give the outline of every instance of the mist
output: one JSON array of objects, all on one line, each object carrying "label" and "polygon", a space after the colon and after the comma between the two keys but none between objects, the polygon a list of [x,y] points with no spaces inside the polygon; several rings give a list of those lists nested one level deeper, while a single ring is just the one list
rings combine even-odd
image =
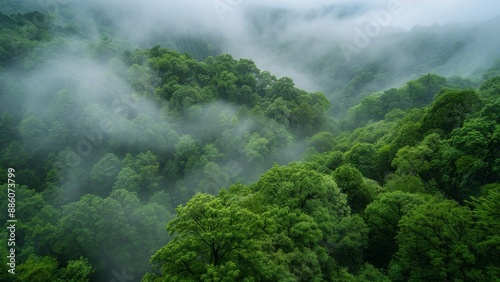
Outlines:
[{"label": "mist", "polygon": [[[39,131],[23,135],[33,160],[51,151],[50,160],[55,160],[59,188],[55,206],[62,206],[75,201],[87,194],[95,194],[106,198],[112,191],[111,186],[101,189],[100,181],[115,179],[125,166],[119,162],[110,165],[111,177],[100,171],[99,163],[112,153],[123,159],[141,158],[144,151],[153,152],[148,168],[155,177],[140,182],[148,187],[137,197],[145,204],[160,189],[169,190],[169,212],[199,191],[216,194],[220,188],[239,183],[250,184],[276,163],[282,165],[301,159],[307,151],[310,136],[296,138],[289,128],[262,114],[258,119],[245,116],[246,107],[222,100],[213,100],[189,107],[182,113],[176,112],[168,101],[157,94],[162,87],[162,75],[159,71],[136,62],[129,68],[123,59],[98,53],[108,47],[118,54],[124,54],[137,48],[148,49],[158,45],[181,52],[191,51],[181,42],[185,38],[200,38],[200,44],[210,45],[210,50],[193,56],[196,60],[208,62],[207,57],[227,53],[236,59],[251,59],[260,70],[269,72],[278,78],[291,77],[296,87],[311,93],[324,92],[330,103],[341,114],[372,92],[383,91],[430,72],[445,76],[457,75],[477,79],[480,72],[500,57],[500,39],[497,35],[500,24],[500,1],[483,1],[479,4],[464,0],[339,1],[231,0],[197,1],[120,0],[100,1],[96,0],[80,1],[69,0],[39,1],[33,0],[18,9],[13,8],[5,13],[37,11],[51,13],[58,26],[79,31],[42,50],[37,48],[23,66],[40,62],[39,67],[22,73],[19,65],[11,67],[7,75],[19,82],[15,85],[24,95],[23,107],[16,118],[35,121]],[[432,62],[434,51],[419,42],[431,42],[443,52],[451,50],[444,61]],[[353,86],[357,73],[366,69],[375,78]],[[384,63],[383,71],[369,69],[380,62]],[[189,158],[190,150],[195,151],[203,160]],[[335,127],[326,124],[319,130],[334,131]],[[377,80],[378,73],[388,73],[387,78]],[[142,84],[150,87],[142,92],[136,89]],[[136,61],[144,63],[147,59],[137,56]],[[182,159],[182,166],[169,160]],[[213,141],[213,146],[204,145],[205,140]],[[121,266],[111,258],[109,264]],[[7,109],[6,104],[0,106],[1,111]],[[148,268],[145,260],[140,267]],[[15,95],[5,92],[5,97]],[[208,164],[196,166],[201,161]]]},{"label": "mist", "polygon": [[[308,1],[307,3],[283,1],[218,1],[185,1],[181,3],[172,1],[107,1],[103,4],[99,1],[89,1],[79,4],[80,11],[89,11],[88,7],[105,10],[113,25],[118,27],[118,35],[142,46],[151,41],[150,36],[157,33],[207,34],[220,39],[219,43],[223,52],[231,54],[237,58],[252,58],[261,69],[268,70],[279,77],[286,76],[292,77],[298,86],[309,91],[318,90],[318,84],[308,72],[303,70],[305,62],[321,59],[323,55],[345,43],[350,44],[356,39],[357,28],[362,28],[365,23],[377,21],[377,15],[382,18],[386,15],[380,35],[375,36],[374,41],[383,35],[388,33],[394,36],[411,30],[415,27],[428,27],[450,23],[471,26],[491,19],[499,15],[500,2],[487,1],[480,4],[469,1],[436,1],[418,0],[396,1]],[[476,51],[477,60],[483,62],[488,61],[488,54],[498,46],[498,42],[492,42],[491,30],[483,33],[467,34],[459,40],[470,41],[468,45]],[[289,49],[284,53],[279,51],[282,44]],[[396,46],[392,46],[395,52],[405,52]],[[361,51],[369,50],[371,46],[363,47]],[[489,44],[483,44],[485,39],[489,40]],[[484,52],[476,48],[485,48]],[[465,73],[454,73],[461,76]],[[390,37],[384,41],[391,41]],[[82,15],[86,12],[77,12]]]},{"label": "mist", "polygon": [[[500,3],[493,1],[483,1],[479,3],[463,0],[430,1],[426,0],[409,0],[393,1],[385,0],[369,1],[365,0],[351,1],[344,0],[295,2],[275,0],[271,1],[218,0],[214,1],[158,1],[154,0],[140,1],[129,0],[123,1],[80,1],[61,0],[45,3],[37,0],[33,9],[44,11],[67,8],[71,11],[66,16],[71,19],[67,24],[81,26],[97,40],[110,35],[121,40],[122,46],[148,48],[158,44],[168,48],[174,40],[171,36],[206,36],[219,48],[221,53],[228,53],[237,58],[251,58],[262,70],[267,70],[279,77],[285,76],[293,78],[297,86],[308,91],[323,91],[330,97],[335,91],[327,87],[310,73],[310,64],[323,59],[335,50],[343,52],[343,59],[348,63],[365,52],[370,53],[377,43],[383,44],[386,51],[400,57],[399,64],[404,64],[408,50],[402,50],[400,46],[391,42],[416,28],[429,28],[448,24],[472,27],[499,16]],[[500,43],[494,35],[495,29],[487,30],[482,27],[472,33],[466,33],[456,40],[467,42],[466,48],[452,59],[475,61],[479,65],[490,62]],[[455,75],[470,76],[472,70],[455,70],[450,62],[437,69],[424,69],[421,73],[434,72],[444,75]],[[368,27],[376,36],[369,36],[367,44],[355,45],[359,30],[365,31]],[[97,27],[103,24],[110,27],[111,31]],[[474,50],[474,59],[469,56],[470,50]],[[411,76],[405,76],[397,80],[404,81]]]}]

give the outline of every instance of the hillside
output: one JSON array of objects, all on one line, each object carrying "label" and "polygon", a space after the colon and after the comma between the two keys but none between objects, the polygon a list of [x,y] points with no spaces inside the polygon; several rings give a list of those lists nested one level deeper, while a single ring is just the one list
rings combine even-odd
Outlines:
[{"label": "hillside", "polygon": [[[194,32],[161,23],[146,5],[135,14],[117,3],[82,3],[63,1],[17,3],[11,0],[0,3],[0,166],[2,197],[0,219],[7,231],[0,234],[1,281],[494,281],[500,278],[498,243],[500,199],[500,53],[493,31],[499,24],[499,17],[478,23],[424,26],[407,29],[389,27],[361,52],[347,60],[339,46],[347,41],[328,39],[279,36],[279,31],[308,30],[307,24],[332,18],[339,23],[368,13],[372,8],[347,4],[307,10],[256,8],[229,11],[250,18],[240,50],[227,34],[201,29]],[[125,33],[123,28],[142,13],[150,13],[156,29],[143,23]],[[241,56],[260,52],[267,52],[254,60]],[[271,56],[276,64],[258,64]],[[274,70],[297,75],[297,81]]]}]

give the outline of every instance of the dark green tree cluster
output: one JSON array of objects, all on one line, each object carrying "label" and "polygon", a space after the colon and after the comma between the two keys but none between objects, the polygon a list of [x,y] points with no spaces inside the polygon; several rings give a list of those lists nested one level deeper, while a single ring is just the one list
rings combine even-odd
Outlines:
[{"label": "dark green tree cluster", "polygon": [[[62,23],[67,10],[53,9],[51,15],[40,13],[1,15],[0,43],[0,176],[5,180],[8,167],[16,170],[16,277],[7,273],[7,250],[1,247],[1,281],[110,281],[118,273],[146,281],[494,281],[500,278],[499,230],[500,160],[500,64],[495,65],[473,79],[426,74],[399,87],[377,92],[363,99],[365,94],[383,89],[397,78],[383,75],[389,67],[383,63],[385,57],[372,53],[367,65],[359,60],[341,72],[342,65],[329,60],[314,67],[323,76],[334,76],[346,81],[333,108],[341,112],[352,107],[340,121],[327,116],[331,104],[322,92],[309,93],[296,87],[289,77],[278,78],[257,68],[253,61],[221,54],[203,38],[169,38],[164,46],[136,50],[115,37],[104,10],[96,13],[102,38],[86,38],[84,29],[77,31]],[[416,58],[426,54],[428,65],[413,68],[418,73],[452,57],[463,45],[439,44],[437,55],[427,52],[437,42],[424,31],[412,48]],[[0,209],[6,211],[9,203],[6,197],[0,203]],[[8,237],[2,232],[0,245],[7,246]],[[3,181],[0,190],[6,196],[8,187]],[[1,213],[0,220],[7,223],[7,214]],[[192,54],[178,52],[187,48]],[[367,82],[378,82],[365,88]]]},{"label": "dark green tree cluster", "polygon": [[329,149],[319,154],[310,154],[307,158],[318,171],[333,175],[336,182],[351,202],[351,208],[362,215],[369,229],[368,243],[364,255],[364,260],[376,267],[393,281],[493,281],[500,276],[498,265],[499,257],[492,244],[499,230],[492,231],[498,220],[497,205],[490,200],[499,196],[498,158],[499,96],[498,77],[492,77],[484,82],[480,88],[463,90],[446,88],[437,91],[433,103],[422,108],[417,104],[406,110],[397,108],[387,112],[382,120],[373,119],[366,125],[334,137],[330,142]]},{"label": "dark green tree cluster", "polygon": [[[158,251],[150,260],[155,270],[143,277],[144,281],[356,281],[494,281],[500,277],[498,245],[499,215],[498,141],[499,117],[497,77],[486,80],[480,89],[459,90],[446,88],[439,91],[429,106],[414,105],[413,109],[393,109],[381,120],[334,137],[331,133],[321,133],[315,136],[305,162],[272,167],[253,185],[234,185],[222,190],[217,197],[198,193],[186,205],[177,207],[177,215],[166,228],[174,239]],[[313,153],[320,147],[324,153]]]},{"label": "dark green tree cluster", "polygon": [[411,108],[420,108],[427,105],[432,102],[435,95],[440,90],[446,85],[446,78],[431,74],[427,74],[416,80],[409,81],[402,87],[398,89],[392,88],[381,93],[374,93],[362,100],[362,102],[349,110],[348,117],[354,122],[353,126],[358,127],[364,125],[370,121],[378,121],[384,119],[386,114],[395,109],[407,110]]},{"label": "dark green tree cluster", "polygon": [[[162,79],[159,85],[154,91],[154,99],[169,102],[169,108],[173,111],[172,115],[184,118],[192,118],[197,113],[201,113],[201,109],[198,104],[220,100],[237,105],[244,106],[240,111],[248,111],[253,115],[269,118],[285,126],[285,130],[290,130],[298,137],[309,136],[323,126],[326,121],[326,113],[329,103],[323,93],[308,93],[302,90],[295,88],[292,80],[286,77],[279,79],[265,71],[260,71],[252,61],[245,59],[235,60],[228,54],[215,57],[209,57],[203,62],[197,62],[188,55],[166,50],[156,46],[149,50],[152,57],[146,63],[146,72],[154,72]],[[129,72],[134,71],[136,80],[141,78],[141,66],[133,65]]]},{"label": "dark green tree cluster", "polygon": [[24,14],[8,15],[0,14],[0,66],[4,67],[10,63],[24,55],[27,51],[45,41],[50,40],[51,34],[49,31],[50,23],[47,15],[37,12],[30,12],[32,13]]},{"label": "dark green tree cluster", "polygon": [[206,194],[196,194],[186,205],[177,207],[177,216],[168,225],[167,230],[175,237],[152,257],[152,262],[156,267],[156,272],[147,273],[143,281],[318,281],[333,280],[345,276],[348,269],[373,272],[374,275],[384,276],[377,271],[363,264],[362,254],[367,242],[368,228],[359,215],[352,215],[345,195],[340,190],[331,176],[318,173],[303,163],[293,163],[282,167],[276,165],[263,175],[258,182],[249,186],[238,184],[222,190],[217,197]]}]

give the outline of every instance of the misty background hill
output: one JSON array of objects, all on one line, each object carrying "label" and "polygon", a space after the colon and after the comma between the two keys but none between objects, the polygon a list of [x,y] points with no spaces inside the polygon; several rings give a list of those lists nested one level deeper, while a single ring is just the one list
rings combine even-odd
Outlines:
[{"label": "misty background hill", "polygon": [[[456,8],[443,11],[437,23],[421,25],[416,18],[399,26],[420,3],[425,9],[426,1],[400,1],[397,13],[390,13],[387,2],[340,1],[336,3],[321,2],[308,5],[276,5],[235,1],[233,6],[223,2],[205,3],[190,6],[189,1],[179,6],[171,6],[167,3],[160,4],[142,5],[132,1],[116,3],[112,1],[101,2],[89,1],[25,1],[20,5],[15,1],[3,0],[2,10],[8,13],[35,11],[48,12],[55,20],[55,25],[61,28],[71,28],[88,44],[97,44],[104,39],[111,42],[113,48],[128,49],[136,47],[150,48],[156,45],[181,52],[186,52],[199,60],[224,53],[232,54],[236,58],[250,58],[262,69],[271,71],[274,75],[291,77],[298,86],[309,91],[323,91],[332,103],[331,113],[338,117],[345,115],[348,109],[358,103],[370,93],[400,86],[408,80],[417,78],[423,74],[432,73],[444,76],[460,76],[477,82],[483,71],[491,67],[500,54],[500,40],[496,35],[500,17],[495,16],[470,19],[472,12],[460,19],[466,9]],[[355,41],[359,39],[359,30],[367,41],[357,47]],[[365,34],[368,27],[377,32],[375,36]],[[375,24],[376,28],[370,27],[370,22]]]}]

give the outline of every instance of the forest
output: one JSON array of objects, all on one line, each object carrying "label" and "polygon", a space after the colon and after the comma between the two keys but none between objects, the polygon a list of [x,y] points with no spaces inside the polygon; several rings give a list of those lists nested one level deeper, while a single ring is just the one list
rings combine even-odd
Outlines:
[{"label": "forest", "polygon": [[[300,69],[314,79],[299,76],[299,82],[265,69],[252,59],[233,54],[219,34],[201,31],[185,33],[173,28],[153,29],[146,39],[124,35],[118,16],[129,19],[131,11],[116,9],[112,13],[100,6],[66,1],[23,1],[0,1],[0,153],[0,222],[5,226],[0,235],[0,281],[117,281],[354,281],[500,281],[500,48],[500,42],[492,41],[487,52],[473,51],[500,26],[500,16],[474,25],[425,25],[406,31],[389,29],[358,55],[347,61],[338,47],[307,55],[305,46],[272,35],[298,15],[293,12],[279,9],[253,10],[252,33],[263,50],[277,50],[276,61],[292,61],[289,69]],[[349,15],[355,11],[349,6],[308,12],[308,21],[323,15]],[[402,47],[397,56],[386,45],[388,40]],[[405,55],[405,66],[396,61]],[[476,32],[476,42],[469,38]]]}]

